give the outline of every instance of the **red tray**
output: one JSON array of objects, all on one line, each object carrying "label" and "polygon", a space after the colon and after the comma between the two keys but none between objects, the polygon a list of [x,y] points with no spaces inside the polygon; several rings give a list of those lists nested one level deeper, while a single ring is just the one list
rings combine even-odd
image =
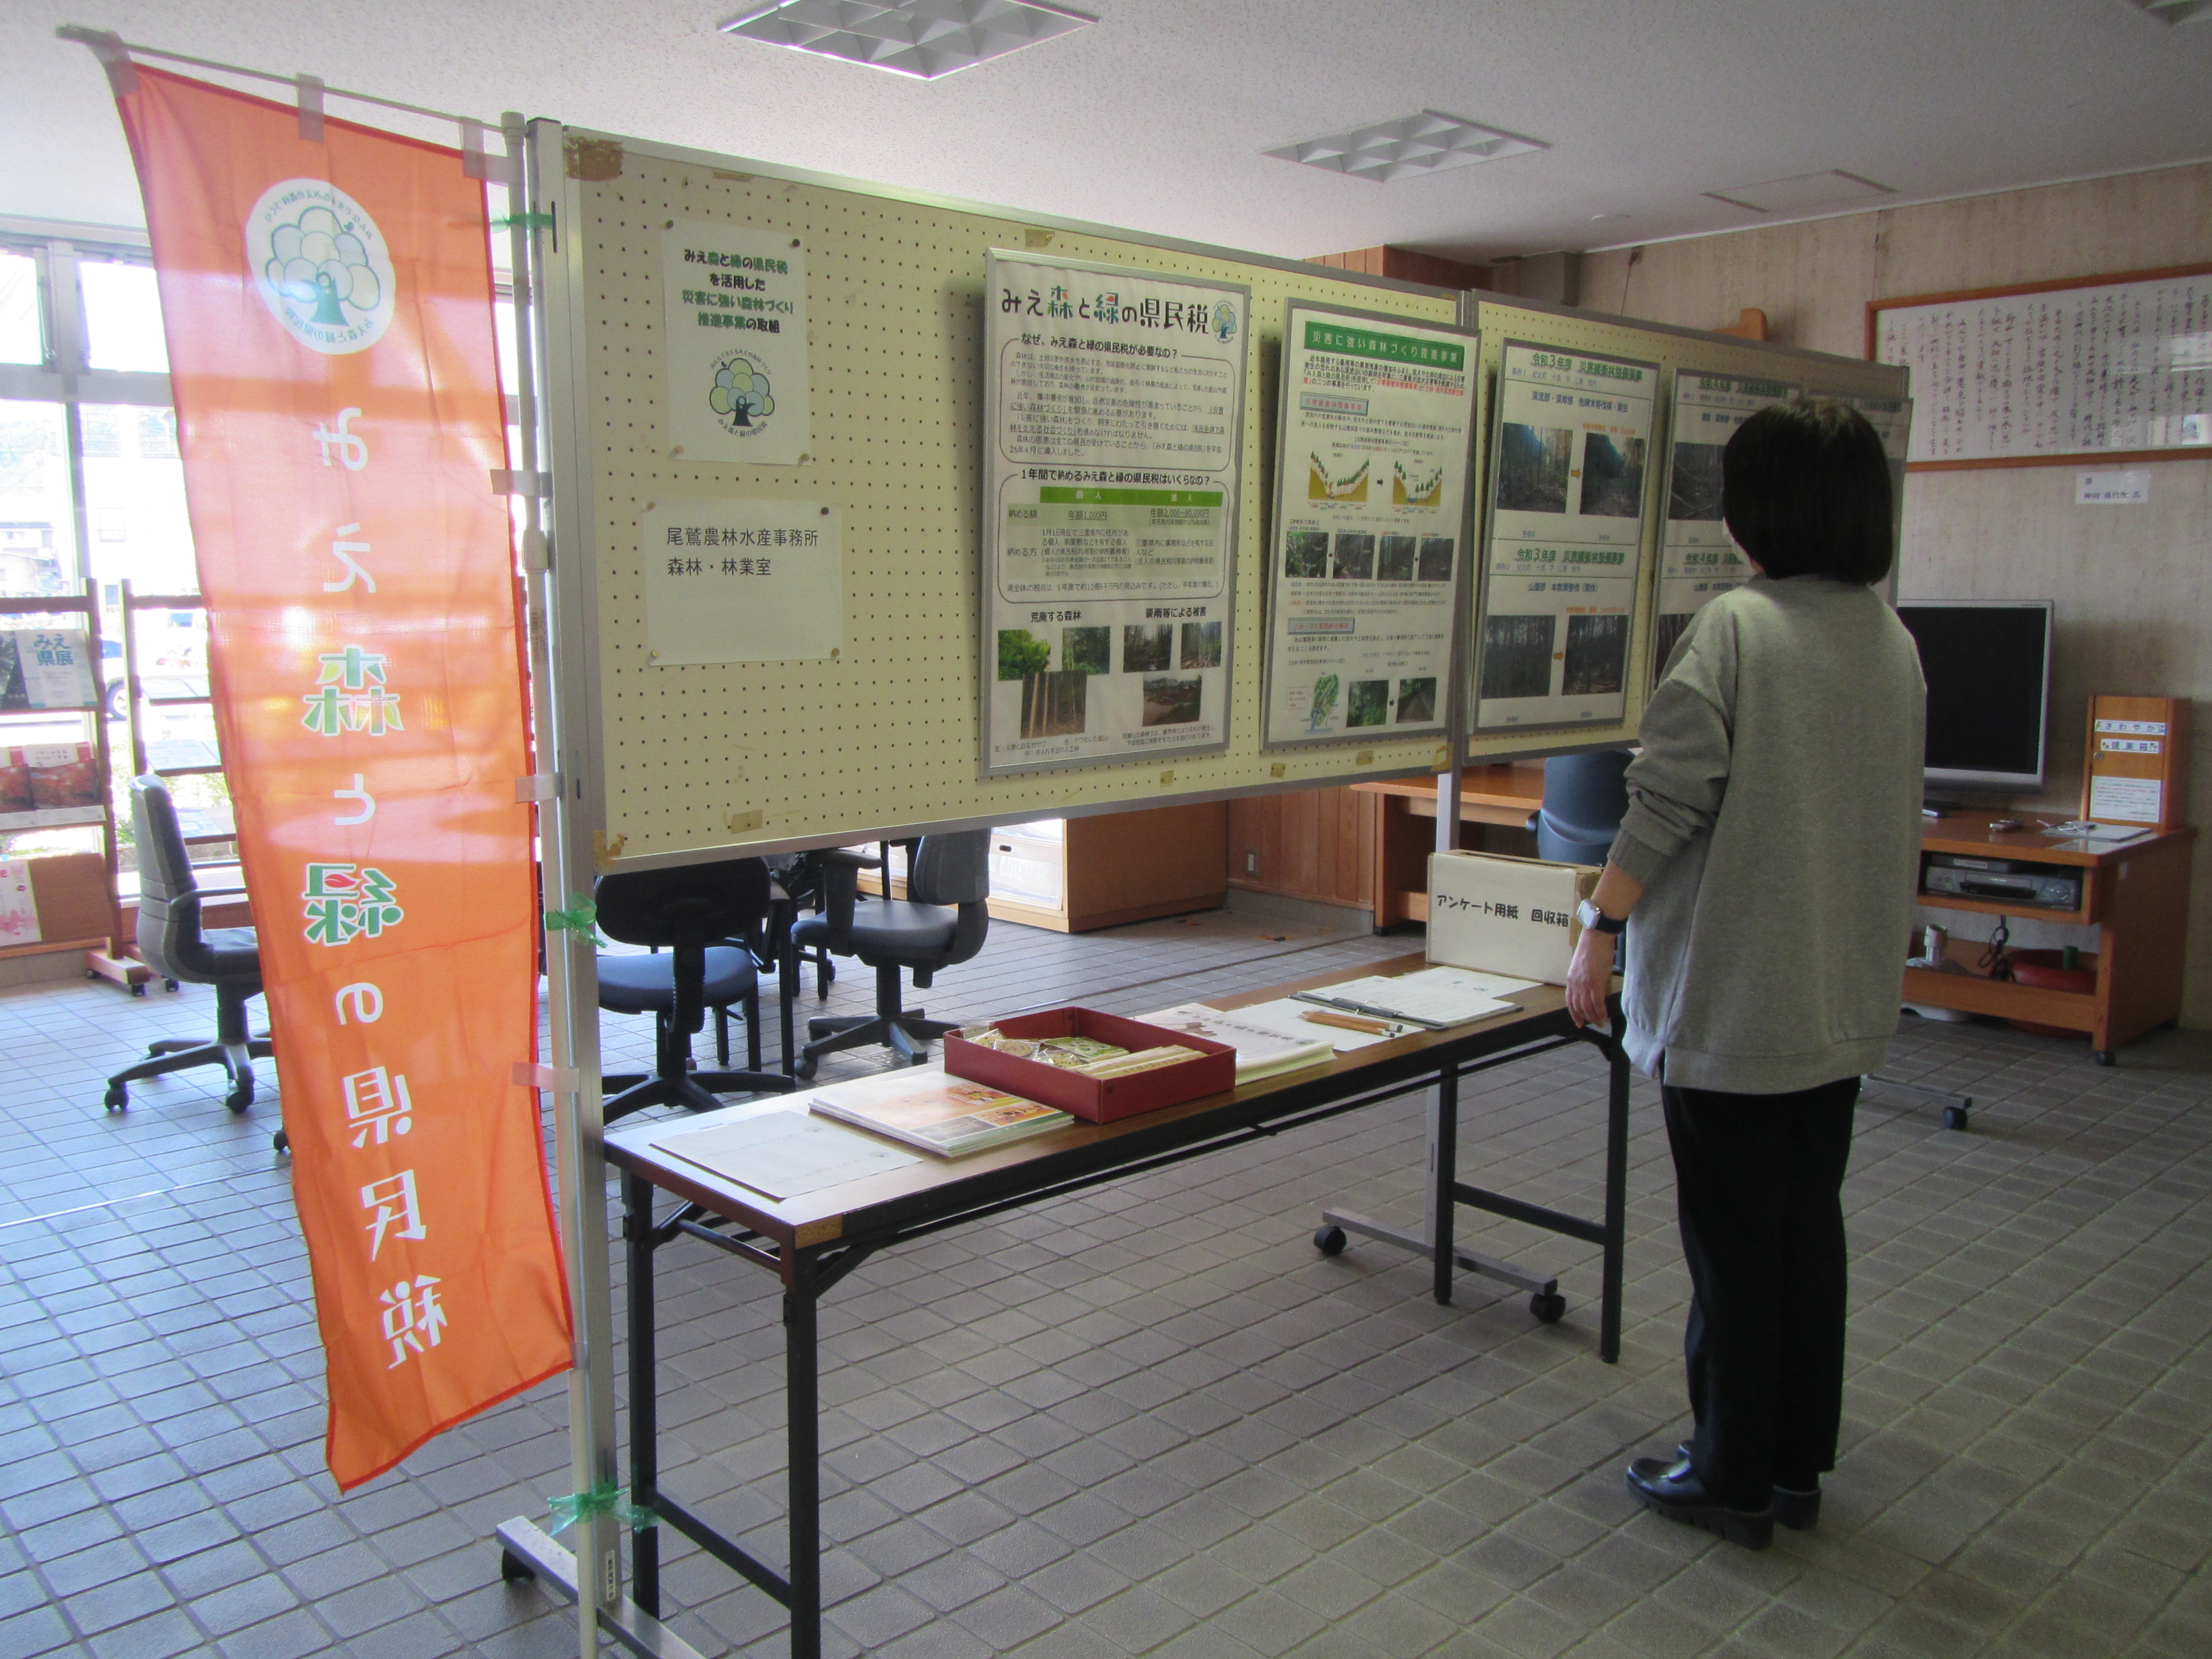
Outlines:
[{"label": "red tray", "polygon": [[1219,1042],[1078,1007],[1066,1007],[998,1020],[995,1027],[1006,1036],[1035,1039],[1073,1036],[1091,1037],[1134,1051],[1176,1044],[1201,1051],[1200,1058],[1119,1078],[1097,1079],[970,1042],[953,1033],[943,1038],[943,1065],[948,1073],[1058,1108],[1087,1121],[1109,1122],[1234,1088],[1236,1049]]}]

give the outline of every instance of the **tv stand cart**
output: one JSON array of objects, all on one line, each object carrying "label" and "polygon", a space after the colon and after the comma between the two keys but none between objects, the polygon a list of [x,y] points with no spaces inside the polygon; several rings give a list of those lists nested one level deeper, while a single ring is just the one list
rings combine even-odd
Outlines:
[{"label": "tv stand cart", "polygon": [[2179,1018],[2194,828],[2186,826],[2105,848],[2028,830],[2000,832],[1989,830],[1990,811],[1948,814],[1923,826],[1923,851],[2079,869],[2082,878],[2081,906],[2067,911],[1923,890],[1917,901],[1923,907],[2097,927],[2097,949],[2081,952],[2080,964],[2095,973],[2095,988],[2084,994],[1986,978],[1978,967],[1984,944],[1954,939],[1946,955],[1972,970],[1966,975],[1910,966],[1904,970],[1903,1000],[2085,1032],[2097,1064],[2112,1066],[2119,1045]]}]

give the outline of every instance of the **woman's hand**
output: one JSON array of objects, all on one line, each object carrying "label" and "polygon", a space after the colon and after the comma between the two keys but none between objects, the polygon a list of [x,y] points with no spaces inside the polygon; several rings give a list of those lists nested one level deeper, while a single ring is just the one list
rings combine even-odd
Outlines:
[{"label": "woman's hand", "polygon": [[1617,937],[1585,927],[1581,933],[1571,962],[1565,988],[1568,1010],[1577,1025],[1607,1028],[1611,1024],[1607,1005],[1615,962]]}]

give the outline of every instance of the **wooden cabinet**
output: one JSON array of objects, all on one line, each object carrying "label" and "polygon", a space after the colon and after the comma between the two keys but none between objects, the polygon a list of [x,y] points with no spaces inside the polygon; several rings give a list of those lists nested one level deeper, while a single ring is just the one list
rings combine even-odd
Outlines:
[{"label": "wooden cabinet", "polygon": [[1238,799],[1227,803],[1227,884],[1237,889],[1366,908],[1373,903],[1376,815],[1371,799],[1353,787],[1295,790]]},{"label": "wooden cabinet", "polygon": [[[1009,826],[991,831],[989,909],[994,919],[1071,933],[1218,907],[1224,896],[1223,873],[1225,805],[1216,802],[1124,811]],[[903,848],[891,848],[892,896],[905,896]],[[859,883],[863,892],[878,891],[873,874],[863,872]]]},{"label": "wooden cabinet", "polygon": [[[1377,930],[1405,921],[1425,921],[1428,915],[1427,874],[1429,856],[1436,848],[1437,791],[1434,779],[1424,778],[1351,786],[1352,791],[1368,802],[1372,819],[1372,909]],[[1542,762],[1531,763],[1468,766],[1462,773],[1458,803],[1459,834],[1455,844],[1463,848],[1477,844],[1466,826],[1477,825],[1519,830],[1541,806],[1544,774]]]},{"label": "wooden cabinet", "polygon": [[[2085,1032],[2100,1063],[2111,1064],[2117,1047],[2179,1016],[2194,828],[2185,828],[2105,851],[2076,851],[2080,842],[2058,842],[2032,832],[1991,832],[1984,814],[1949,815],[1923,828],[1923,851],[2068,868],[2081,875],[2081,903],[2069,912],[1923,890],[1917,902],[1924,907],[2096,927],[2099,948],[2081,959],[2095,975],[2094,991],[2079,994],[1917,967],[1904,969],[1904,1001]],[[1978,970],[1982,943],[1952,940],[1946,955],[1963,966]]]}]

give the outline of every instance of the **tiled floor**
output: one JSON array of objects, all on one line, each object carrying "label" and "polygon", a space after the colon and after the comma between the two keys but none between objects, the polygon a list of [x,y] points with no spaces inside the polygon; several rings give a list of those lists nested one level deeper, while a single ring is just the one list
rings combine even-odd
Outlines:
[{"label": "tiled floor", "polygon": [[[1869,1091],[1847,1190],[1856,1260],[1845,1453],[1819,1529],[1752,1555],[1635,1510],[1619,1485],[1625,1457],[1670,1445],[1683,1424],[1678,1338],[1685,1291],[1655,1097],[1637,1090],[1625,1352],[1615,1367],[1595,1358],[1593,1251],[1504,1223],[1468,1229],[1483,1249],[1557,1267],[1571,1308],[1553,1328],[1475,1281],[1439,1309],[1414,1263],[1370,1245],[1327,1261],[1308,1242],[1324,1200],[1413,1220],[1423,1133],[1418,1097],[942,1236],[869,1261],[823,1307],[832,1652],[915,1659],[1560,1655],[2203,1655],[2212,1651],[2212,1596],[2198,1571],[2212,1537],[2212,1041],[2169,1033],[2097,1070],[2081,1047],[2001,1029],[1905,1023],[1890,1070],[1975,1095],[1973,1132],[1947,1133],[1913,1096]],[[204,992],[132,1000],[77,983],[0,993],[0,1657],[574,1653],[574,1616],[532,1588],[501,1585],[492,1528],[568,1487],[562,1393],[556,1383],[486,1414],[344,1500],[321,1470],[320,1360],[270,1106],[233,1120],[206,1073],[138,1089],[125,1116],[99,1111],[100,1078],[155,1035],[200,1033],[213,1019]],[[781,1559],[781,1334],[771,1282],[682,1243],[662,1255],[665,1486]],[[1371,959],[1418,940],[1337,938],[1223,913],[1074,940],[1008,927],[926,997],[934,1013],[991,1014],[1071,994],[1126,1012]],[[1462,1165],[1486,1184],[1594,1210],[1602,1072],[1572,1052],[1487,1076],[1469,1118]],[[773,1604],[669,1538],[675,1626],[705,1652],[784,1653]],[[611,1064],[650,1048],[640,1022],[608,1020]],[[866,976],[848,973],[832,1006],[858,1008]]]}]

